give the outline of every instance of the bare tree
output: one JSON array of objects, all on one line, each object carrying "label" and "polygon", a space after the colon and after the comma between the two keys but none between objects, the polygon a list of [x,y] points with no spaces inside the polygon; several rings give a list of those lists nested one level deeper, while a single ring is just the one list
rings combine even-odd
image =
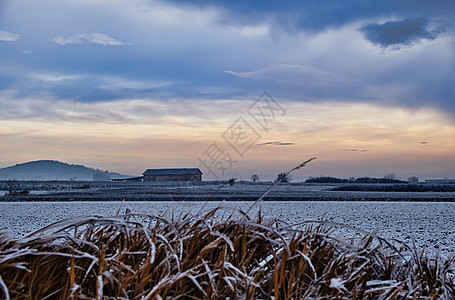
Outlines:
[{"label": "bare tree", "polygon": [[8,195],[12,195],[19,187],[18,183],[16,179],[10,179],[5,181],[6,189],[8,191]]},{"label": "bare tree", "polygon": [[251,176],[251,180],[254,182],[257,182],[259,180],[259,176],[256,174],[255,174]]},{"label": "bare tree", "polygon": [[392,180],[396,180],[397,177],[395,173],[394,172],[384,175],[384,178],[387,179]]}]

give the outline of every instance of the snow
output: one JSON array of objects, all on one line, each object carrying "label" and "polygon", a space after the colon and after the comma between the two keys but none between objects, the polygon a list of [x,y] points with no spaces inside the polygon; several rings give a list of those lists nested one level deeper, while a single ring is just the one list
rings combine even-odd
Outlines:
[{"label": "snow", "polygon": [[[395,238],[411,244],[413,236],[417,247],[426,247],[431,251],[440,251],[444,256],[452,253],[455,248],[455,203],[447,202],[369,202],[353,201],[339,202],[319,201],[315,202],[307,201],[289,201],[271,202],[265,201],[260,204],[265,217],[272,218],[279,218],[291,224],[309,220],[324,220],[341,223],[371,232],[376,229],[379,236],[386,238]],[[201,208],[208,209],[218,206],[221,202],[172,202],[168,201],[142,202],[101,202],[0,202],[0,227],[17,237],[23,236],[59,220],[88,215],[110,216],[115,215],[119,210],[121,215],[127,209],[132,213],[137,213],[157,215],[174,212],[174,216],[178,216],[182,211],[198,212]],[[244,211],[248,210],[253,202],[224,202],[225,206],[235,207]],[[348,237],[356,234],[352,231],[340,228],[339,235]],[[257,208],[252,211],[251,215],[257,214]],[[226,215],[230,214],[232,210],[226,210]]]},{"label": "snow", "polygon": [[346,290],[344,286],[344,282],[346,282],[340,278],[331,278],[330,285],[329,287],[332,288],[340,290]]}]

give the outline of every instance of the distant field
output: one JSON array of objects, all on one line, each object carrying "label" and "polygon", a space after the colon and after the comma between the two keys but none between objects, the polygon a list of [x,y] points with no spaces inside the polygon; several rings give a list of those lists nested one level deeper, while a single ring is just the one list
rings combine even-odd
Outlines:
[{"label": "distant field", "polygon": [[[230,185],[219,182],[179,183],[114,182],[96,182],[26,181],[17,183],[16,190],[19,194],[15,196],[2,196],[7,194],[4,182],[0,182],[0,201],[120,201],[124,200],[131,201],[161,201],[165,200],[176,201],[253,201],[257,199],[270,187],[272,183],[261,183],[241,182]],[[430,185],[422,184],[418,185],[396,184],[358,184],[354,185],[340,184],[311,184],[296,183],[292,184],[278,184],[264,199],[270,201],[437,201],[450,202],[455,201],[455,185]],[[29,191],[29,195],[22,195],[20,191]]]},{"label": "distant field", "polygon": [[386,192],[455,192],[455,184],[348,184],[339,186],[332,188],[333,191],[363,191]]}]

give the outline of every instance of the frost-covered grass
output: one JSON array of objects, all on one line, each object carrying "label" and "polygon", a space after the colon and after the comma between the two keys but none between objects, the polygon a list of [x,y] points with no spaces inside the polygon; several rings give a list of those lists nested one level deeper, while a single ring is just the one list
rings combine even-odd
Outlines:
[{"label": "frost-covered grass", "polygon": [[253,218],[238,210],[218,207],[202,213],[157,216],[136,214],[118,215],[111,217],[80,217],[58,222],[19,240],[12,240],[4,235],[0,237],[0,294],[3,298],[8,294],[11,299],[34,298],[71,299],[113,298],[120,299],[226,299],[272,299],[359,298],[451,298],[455,293],[454,263],[452,259],[431,258],[411,245],[379,238],[376,234],[344,227],[362,236],[355,238],[339,238],[334,234],[329,221],[306,222],[293,226],[276,219],[264,219],[260,211]]}]

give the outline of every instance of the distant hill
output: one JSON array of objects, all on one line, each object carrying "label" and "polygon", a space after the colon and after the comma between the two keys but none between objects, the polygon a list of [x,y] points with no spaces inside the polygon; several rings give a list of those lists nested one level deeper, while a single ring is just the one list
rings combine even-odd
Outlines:
[{"label": "distant hill", "polygon": [[99,179],[100,174],[106,178],[126,178],[130,176],[117,173],[109,172],[83,166],[84,165],[75,165],[52,160],[40,160],[23,163],[0,169],[0,180],[14,179],[21,180],[66,180],[89,181],[93,180],[95,173]]}]

